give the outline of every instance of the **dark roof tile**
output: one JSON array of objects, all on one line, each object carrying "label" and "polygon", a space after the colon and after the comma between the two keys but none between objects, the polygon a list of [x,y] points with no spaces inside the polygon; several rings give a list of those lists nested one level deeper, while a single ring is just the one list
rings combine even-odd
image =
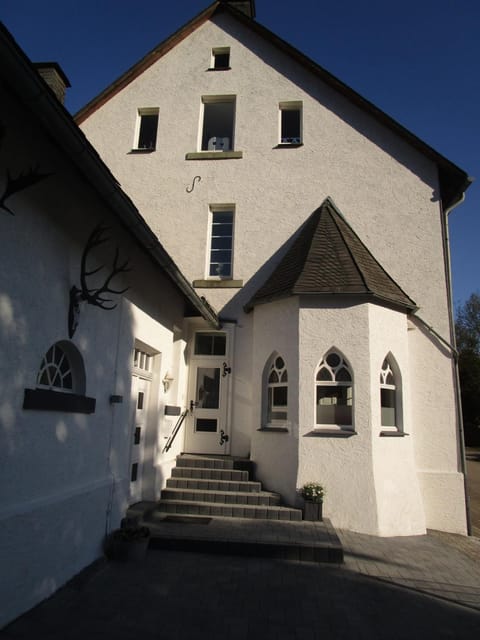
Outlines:
[{"label": "dark roof tile", "polygon": [[247,311],[257,304],[292,295],[331,294],[367,294],[375,298],[377,302],[383,302],[411,310],[415,309],[416,305],[383,268],[353,230],[331,200],[327,198],[305,223],[280,262],[265,282],[257,291],[246,306]]}]

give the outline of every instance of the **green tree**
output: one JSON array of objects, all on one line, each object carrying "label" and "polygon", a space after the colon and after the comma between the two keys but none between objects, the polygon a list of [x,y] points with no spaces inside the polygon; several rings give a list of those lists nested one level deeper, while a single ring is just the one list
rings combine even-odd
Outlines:
[{"label": "green tree", "polygon": [[465,303],[458,308],[456,316],[456,334],[457,348],[459,352],[459,371],[465,439],[466,444],[472,446],[480,446],[480,297],[479,293],[473,293]]}]

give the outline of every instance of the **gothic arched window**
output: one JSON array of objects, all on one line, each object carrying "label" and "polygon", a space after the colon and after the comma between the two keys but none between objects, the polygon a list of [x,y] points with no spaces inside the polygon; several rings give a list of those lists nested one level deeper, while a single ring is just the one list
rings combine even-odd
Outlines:
[{"label": "gothic arched window", "polygon": [[352,376],[349,365],[337,351],[330,351],[322,360],[319,365],[316,376],[316,423],[317,427],[332,426],[347,428],[352,426],[353,388]]}]

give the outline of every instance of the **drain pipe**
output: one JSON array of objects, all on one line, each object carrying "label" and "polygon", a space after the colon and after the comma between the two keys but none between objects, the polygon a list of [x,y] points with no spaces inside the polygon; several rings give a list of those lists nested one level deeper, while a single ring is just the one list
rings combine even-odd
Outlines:
[{"label": "drain pipe", "polygon": [[[447,282],[447,290],[451,336],[453,361],[452,361],[455,389],[458,431],[460,451],[459,450],[461,470],[463,474],[467,531],[467,535],[472,536],[472,530],[470,504],[467,481],[466,456],[465,447],[463,417],[459,371],[459,355],[456,345],[456,339],[454,327],[453,301],[452,286],[451,259],[448,220],[449,214],[458,206],[464,202],[465,198],[465,192],[463,192],[456,202],[453,202],[445,211],[443,216],[442,225],[444,232],[445,267]],[[469,178],[469,184],[474,180]]]}]

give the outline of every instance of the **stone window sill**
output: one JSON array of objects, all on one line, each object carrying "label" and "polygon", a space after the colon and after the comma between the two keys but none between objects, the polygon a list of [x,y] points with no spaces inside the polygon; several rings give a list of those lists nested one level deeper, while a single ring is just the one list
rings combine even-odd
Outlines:
[{"label": "stone window sill", "polygon": [[347,438],[357,435],[357,432],[352,430],[330,429],[313,429],[313,430],[305,434],[305,437],[310,437],[333,438]]},{"label": "stone window sill", "polygon": [[259,432],[270,433],[289,433],[289,428],[287,427],[282,427],[278,426],[280,427],[262,427],[256,430]]},{"label": "stone window sill", "polygon": [[209,68],[205,71],[211,72],[222,71],[232,70],[231,69],[230,65],[229,67],[223,67]]},{"label": "stone window sill", "polygon": [[298,148],[303,146],[303,143],[279,143],[279,144],[272,148],[275,148],[273,149],[293,148]]},{"label": "stone window sill", "polygon": [[243,151],[202,151],[200,152],[190,152],[186,154],[185,159],[188,160],[216,160],[235,159],[239,159],[243,158]]},{"label": "stone window sill", "polygon": [[154,148],[150,148],[148,149],[133,149],[127,153],[131,154],[149,154],[154,152],[157,150]]},{"label": "stone window sill", "polygon": [[193,281],[192,284],[194,288],[239,288],[243,287],[243,280],[232,280],[234,279],[216,280],[199,279]]},{"label": "stone window sill", "polygon": [[24,398],[23,409],[32,410],[57,411],[75,413],[81,413],[90,414],[95,412],[96,399],[85,396],[72,393],[65,393],[57,391],[44,389],[24,389]]},{"label": "stone window sill", "polygon": [[395,431],[383,430],[379,433],[380,437],[402,437],[407,436],[410,434],[400,431]]}]

